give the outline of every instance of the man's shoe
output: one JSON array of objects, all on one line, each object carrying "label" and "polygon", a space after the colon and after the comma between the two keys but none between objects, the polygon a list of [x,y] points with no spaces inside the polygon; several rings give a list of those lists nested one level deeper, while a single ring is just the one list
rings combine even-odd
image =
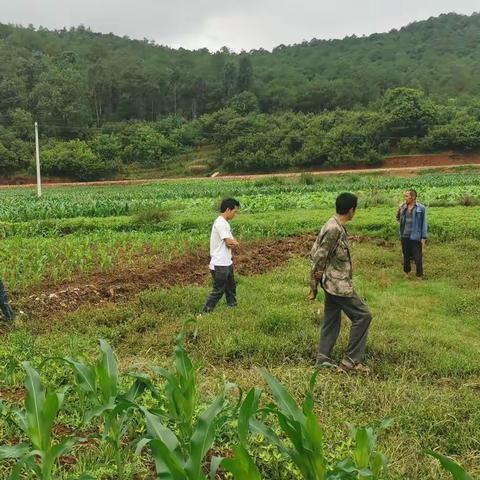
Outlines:
[{"label": "man's shoe", "polygon": [[339,373],[360,373],[364,375],[370,375],[371,371],[367,366],[360,362],[356,363],[347,358],[342,360],[338,367],[336,371]]},{"label": "man's shoe", "polygon": [[338,367],[334,361],[330,358],[322,355],[318,355],[316,360],[315,367],[315,368],[320,369],[330,369],[335,370],[333,369],[339,368]]},{"label": "man's shoe", "polygon": [[339,367],[333,362],[329,361],[325,360],[325,361],[318,362],[318,360],[315,364],[315,368],[318,369],[335,370]]}]

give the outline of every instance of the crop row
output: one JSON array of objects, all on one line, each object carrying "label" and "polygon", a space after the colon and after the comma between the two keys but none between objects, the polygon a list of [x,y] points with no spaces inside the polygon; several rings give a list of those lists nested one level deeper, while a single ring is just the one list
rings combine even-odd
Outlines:
[{"label": "crop row", "polygon": [[[56,435],[55,424],[63,408],[65,397],[70,390],[53,391],[43,387],[39,373],[28,362],[24,362],[26,395],[23,409],[13,409],[5,404],[1,409],[4,417],[21,431],[21,441],[0,446],[0,461],[4,462],[9,480],[19,479],[23,473],[42,480],[52,480],[61,476],[60,458],[80,445],[91,442],[107,444],[119,479],[127,478],[125,468],[125,446],[127,442],[137,455],[144,455],[144,449],[153,461],[157,478],[176,480],[199,480],[214,479],[221,468],[237,480],[258,480],[268,478],[256,462],[252,447],[252,437],[260,437],[287,459],[295,476],[307,480],[330,480],[383,479],[387,473],[388,460],[377,448],[377,436],[372,428],[350,428],[355,449],[348,457],[340,460],[331,458],[326,452],[322,429],[315,412],[314,389],[318,372],[311,377],[302,405],[266,370],[261,368],[261,373],[270,390],[273,402],[261,402],[262,390],[253,387],[245,396],[240,389],[238,400],[232,401],[235,385],[227,383],[206,409],[200,408],[197,384],[197,370],[186,353],[179,336],[175,350],[173,370],[151,366],[152,375],[131,371],[126,379],[121,379],[115,355],[107,342],[100,340],[100,354],[97,362],[91,363],[72,357],[48,359],[44,362],[55,362],[67,366],[71,372],[70,389],[77,397],[78,416],[82,419],[78,429],[89,434],[72,433],[66,436]],[[466,480],[470,478],[461,467],[442,455],[430,451],[455,478]],[[78,479],[95,479],[86,467]],[[215,453],[221,436],[224,442],[221,456]],[[392,422],[388,420],[380,425],[378,431],[388,428]],[[73,458],[73,463],[79,463],[78,456]],[[122,387],[129,380],[127,388]]]},{"label": "crop row", "polygon": [[131,215],[140,210],[160,207],[169,210],[215,210],[221,197],[236,196],[241,200],[244,210],[252,212],[272,211],[293,208],[308,208],[330,205],[339,192],[347,190],[357,192],[366,206],[374,204],[396,204],[401,200],[403,191],[414,186],[419,192],[422,201],[428,204],[437,201],[454,201],[465,197],[480,198],[480,175],[470,174],[452,174],[448,175],[423,175],[414,179],[390,177],[360,176],[342,176],[328,180],[312,178],[311,184],[288,180],[268,179],[256,181],[205,181],[151,184],[142,186],[78,187],[68,189],[48,189],[40,200],[33,193],[23,190],[6,191],[0,192],[0,221],[16,222],[43,219],[83,217],[103,217]]}]

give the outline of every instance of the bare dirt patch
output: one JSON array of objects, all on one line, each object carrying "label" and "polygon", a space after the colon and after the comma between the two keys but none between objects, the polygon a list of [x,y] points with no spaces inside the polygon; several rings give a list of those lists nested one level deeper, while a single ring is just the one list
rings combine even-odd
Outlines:
[{"label": "bare dirt patch", "polygon": [[[117,302],[136,293],[153,288],[166,288],[185,285],[200,285],[206,283],[209,278],[209,255],[207,249],[167,262],[159,262],[157,257],[152,257],[152,261],[141,267],[131,267],[114,271],[110,273],[96,273],[86,280],[78,279],[61,285],[53,286],[46,284],[38,292],[20,300],[19,304],[32,315],[42,317],[62,312],[71,312],[84,305],[99,305],[111,302]],[[285,263],[294,255],[307,255],[315,238],[313,234],[303,236],[265,240],[245,244],[235,257],[236,272],[243,275],[262,274]]]},{"label": "bare dirt patch", "polygon": [[[94,306],[119,302],[137,293],[150,289],[190,285],[201,285],[207,283],[210,277],[208,266],[209,260],[207,249],[168,262],[162,262],[154,255],[148,263],[142,262],[144,266],[126,268],[107,273],[96,273],[86,280],[78,279],[65,284],[53,286],[47,284],[38,292],[20,300],[19,304],[34,317],[43,317],[74,311],[83,306]],[[301,236],[278,239],[266,239],[245,244],[234,257],[236,273],[247,276],[263,274],[285,264],[293,256],[307,256],[315,239],[315,234],[306,234]],[[372,239],[364,236],[353,236],[349,238],[352,243],[373,242],[379,246],[388,247],[390,242]]]},{"label": "bare dirt patch", "polygon": [[22,403],[24,399],[25,395],[25,389],[22,387],[12,387],[10,388],[0,388],[0,401],[4,401],[10,404],[18,405]]}]

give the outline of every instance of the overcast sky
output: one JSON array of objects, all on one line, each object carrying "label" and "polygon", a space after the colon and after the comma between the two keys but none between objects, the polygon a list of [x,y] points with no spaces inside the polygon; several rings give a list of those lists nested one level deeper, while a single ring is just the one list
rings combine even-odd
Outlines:
[{"label": "overcast sky", "polygon": [[480,2],[475,0],[265,0],[38,0],[0,0],[0,23],[13,23],[25,25],[43,26],[50,29],[82,25],[88,26],[94,31],[124,35],[139,39],[148,38],[160,44],[191,49],[206,47],[214,51],[225,45],[236,51],[263,47],[269,50],[277,45],[297,43],[314,38],[340,38],[354,34],[359,35],[385,31],[403,26],[411,22],[454,11],[458,13],[470,14],[480,10]]}]

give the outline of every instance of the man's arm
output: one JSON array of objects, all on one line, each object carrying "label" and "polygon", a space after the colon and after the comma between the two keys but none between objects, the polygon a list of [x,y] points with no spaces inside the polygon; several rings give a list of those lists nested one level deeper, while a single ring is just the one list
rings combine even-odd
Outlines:
[{"label": "man's arm", "polygon": [[239,242],[233,237],[229,238],[225,238],[224,241],[227,246],[227,247],[232,248],[238,247],[239,246]]},{"label": "man's arm", "polygon": [[319,283],[323,275],[328,257],[329,257],[336,245],[340,236],[340,232],[335,229],[330,229],[323,234],[322,238],[318,238],[314,245],[310,254],[311,261],[310,278],[310,290],[309,299],[315,299],[317,292]]},{"label": "man's arm", "polygon": [[402,206],[405,204],[403,203],[401,204],[400,204],[397,211],[396,216],[397,221],[400,221],[400,217]]},{"label": "man's arm", "polygon": [[428,225],[427,214],[427,210],[425,207],[424,214],[422,229],[422,239],[424,239],[426,240],[428,236]]}]

